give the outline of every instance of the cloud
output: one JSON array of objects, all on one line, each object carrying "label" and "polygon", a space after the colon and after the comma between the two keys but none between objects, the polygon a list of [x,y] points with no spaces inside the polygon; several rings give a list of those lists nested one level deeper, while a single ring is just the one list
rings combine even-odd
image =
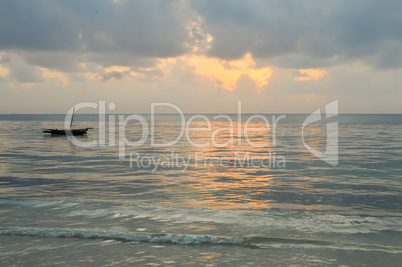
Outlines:
[{"label": "cloud", "polygon": [[70,81],[66,74],[61,72],[56,71],[52,71],[50,70],[45,68],[41,68],[42,73],[42,77],[46,80],[53,79],[55,79],[59,81],[65,86],[69,84],[70,82]]},{"label": "cloud", "polygon": [[123,77],[124,73],[123,72],[111,71],[113,72],[109,72],[104,74],[99,74],[98,77],[99,77],[104,80],[105,80],[105,81],[113,78],[116,79],[121,79]]},{"label": "cloud", "polygon": [[6,68],[0,65],[0,77],[6,77],[9,73],[9,69]]},{"label": "cloud", "polygon": [[42,70],[38,67],[27,64],[21,56],[14,53],[3,66],[9,70],[7,77],[12,81],[16,81],[22,83],[35,83],[43,81]]},{"label": "cloud", "polygon": [[327,74],[327,71],[318,69],[301,69],[297,72],[299,72],[298,76],[295,77],[295,80],[300,81],[317,80]]},{"label": "cloud", "polygon": [[[209,1],[155,0],[138,1],[120,0],[36,0],[0,0],[0,98],[8,101],[0,107],[3,112],[57,112],[64,112],[72,105],[81,101],[109,99],[125,107],[124,112],[149,112],[149,104],[157,101],[174,103],[184,107],[187,112],[222,112],[235,111],[237,100],[242,98],[247,112],[311,112],[324,103],[338,98],[345,108],[341,112],[401,112],[402,91],[402,28],[402,1],[346,0],[327,1],[307,0],[252,0],[248,1],[232,0]],[[24,105],[19,104],[21,98],[25,99]]]},{"label": "cloud", "polygon": [[0,54],[0,64],[7,63],[10,61],[10,56],[6,55],[4,55]]},{"label": "cloud", "polygon": [[195,0],[190,2],[176,0],[124,1],[98,0],[24,1],[5,0],[0,2],[0,51],[22,51],[27,63],[64,72],[85,72],[80,63],[92,63],[108,66],[116,65],[143,68],[154,67],[158,59],[177,57],[188,53],[205,54],[210,57],[228,60],[241,59],[246,53],[251,53],[255,60],[266,59],[266,65],[297,69],[320,68],[360,61],[379,68],[398,68],[402,66],[402,20],[400,13],[402,1],[355,0],[321,1],[305,0],[242,1],[234,0],[208,1]]},{"label": "cloud", "polygon": [[6,0],[0,2],[0,50],[26,51],[27,62],[48,68],[53,68],[63,71],[79,71],[79,62],[91,60],[96,63],[107,65],[124,65],[133,66],[143,58],[164,58],[177,56],[185,53],[188,49],[185,45],[187,34],[184,28],[190,20],[183,11],[186,7],[178,1],[153,0],[149,1],[122,1],[96,0],[81,1],[77,0],[55,1],[40,0],[36,1],[10,1]]},{"label": "cloud", "polygon": [[86,62],[91,62],[87,60],[82,55],[76,54],[70,52],[56,51],[27,51],[29,52],[24,51],[24,53],[22,53],[27,64],[38,66],[45,68],[56,70],[63,72],[82,72],[86,70],[81,63]]},{"label": "cloud", "polygon": [[402,1],[387,1],[363,0],[349,1],[345,0],[333,1],[241,1],[223,0],[221,1],[193,1],[192,6],[204,19],[204,30],[212,35],[214,39],[208,54],[213,57],[228,59],[237,59],[250,52],[256,58],[267,58],[271,64],[281,67],[290,68],[317,68],[358,61],[381,68],[398,68],[402,66],[402,50],[397,48],[402,46],[402,18],[400,14],[402,7]]},{"label": "cloud", "polygon": [[259,88],[260,88],[268,84],[268,80],[272,73],[272,69],[269,67],[256,68],[256,65],[252,57],[248,52],[242,59],[229,61],[223,60],[216,58],[211,58],[204,56],[200,56],[194,55],[188,58],[188,64],[193,67],[196,74],[206,77],[215,83],[215,87],[221,87],[227,90],[233,90],[235,87],[237,82],[242,75],[247,75],[255,84]]}]

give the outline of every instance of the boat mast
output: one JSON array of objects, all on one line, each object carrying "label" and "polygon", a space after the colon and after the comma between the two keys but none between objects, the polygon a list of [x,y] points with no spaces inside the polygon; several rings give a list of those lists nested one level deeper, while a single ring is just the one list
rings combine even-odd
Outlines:
[{"label": "boat mast", "polygon": [[74,117],[75,107],[73,108],[73,112],[70,124],[70,129],[72,129],[73,125],[73,121]]}]

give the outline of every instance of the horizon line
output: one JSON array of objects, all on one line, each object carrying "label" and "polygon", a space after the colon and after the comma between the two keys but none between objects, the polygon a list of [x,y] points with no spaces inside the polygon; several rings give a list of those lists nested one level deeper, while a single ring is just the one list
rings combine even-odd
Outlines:
[{"label": "horizon line", "polygon": [[[263,115],[309,115],[312,113],[266,113],[256,112],[254,113],[240,113],[240,115],[256,115],[256,114]],[[0,116],[7,115],[5,116],[14,115],[66,115],[66,113],[0,113]],[[402,115],[402,113],[339,113],[336,115]],[[183,115],[239,115],[238,113],[183,113]],[[153,115],[150,113],[105,113],[105,115],[134,115],[132,114],[139,115]],[[154,113],[154,115],[179,115],[181,114],[175,113]],[[77,115],[101,115],[97,113],[83,113],[81,114],[74,114]]]}]

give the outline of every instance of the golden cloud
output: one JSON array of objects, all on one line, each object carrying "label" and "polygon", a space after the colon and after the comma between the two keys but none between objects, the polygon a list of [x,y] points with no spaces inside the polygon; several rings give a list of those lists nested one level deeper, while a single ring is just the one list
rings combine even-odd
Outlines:
[{"label": "golden cloud", "polygon": [[7,68],[0,65],[0,77],[5,77],[9,74],[9,70]]},{"label": "golden cloud", "polygon": [[220,86],[227,90],[233,90],[235,87],[238,80],[242,75],[246,75],[255,82],[256,86],[260,88],[268,84],[268,80],[272,73],[272,67],[255,68],[256,64],[253,59],[251,54],[247,53],[242,59],[229,61],[212,58],[202,55],[192,55],[187,58],[187,63],[194,68],[194,73],[207,78],[215,83],[215,86]]},{"label": "golden cloud", "polygon": [[327,74],[327,71],[318,69],[299,69],[300,74],[305,75],[303,76],[295,77],[295,80],[301,81],[316,80],[317,80]]},{"label": "golden cloud", "polygon": [[40,68],[42,73],[42,77],[45,79],[57,79],[61,81],[64,86],[68,85],[70,82],[66,74],[61,72],[55,71],[50,70],[46,68]]}]

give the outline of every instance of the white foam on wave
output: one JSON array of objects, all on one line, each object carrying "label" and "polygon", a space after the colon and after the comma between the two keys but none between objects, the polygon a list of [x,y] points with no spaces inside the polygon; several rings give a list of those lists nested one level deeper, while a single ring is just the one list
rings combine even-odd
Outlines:
[{"label": "white foam on wave", "polygon": [[[200,245],[204,244],[211,245],[238,245],[253,248],[265,249],[272,248],[287,248],[297,246],[307,248],[314,248],[314,247],[345,250],[377,251],[400,254],[402,251],[402,247],[372,244],[336,242],[326,241],[288,238],[276,238],[251,236],[245,237],[232,237],[205,235],[171,234],[139,233],[135,233],[105,230],[99,229],[68,229],[40,228],[0,228],[0,235],[23,236],[28,236],[52,238],[69,238],[98,239],[105,239],[102,244],[114,242],[112,240],[135,242],[160,243],[187,245]],[[159,249],[164,246],[158,246]]]},{"label": "white foam on wave", "polygon": [[29,236],[46,237],[57,238],[61,237],[74,238],[82,238],[87,239],[91,238],[112,239],[127,241],[158,243],[185,244],[185,245],[212,244],[241,245],[245,242],[245,238],[230,237],[206,235],[167,234],[139,233],[134,233],[114,231],[98,229],[63,229],[41,228],[0,228],[0,235]]},{"label": "white foam on wave", "polygon": [[147,219],[164,223],[184,224],[191,223],[215,224],[228,225],[239,225],[243,227],[263,229],[270,229],[270,231],[288,231],[292,229],[296,231],[307,233],[327,233],[350,234],[361,233],[365,234],[370,233],[375,233],[381,231],[400,231],[400,225],[402,225],[402,217],[396,217],[389,216],[385,217],[333,214],[329,214],[307,211],[283,210],[236,210],[214,209],[197,209],[132,205],[115,205],[108,203],[94,203],[59,201],[31,200],[0,200],[0,204],[7,204],[27,206],[31,208],[43,208],[59,210],[55,216],[70,217],[82,217],[88,219],[108,218],[125,222],[132,220],[143,219]]},{"label": "white foam on wave", "polygon": [[151,206],[142,206],[118,205],[120,206],[92,208],[91,210],[83,209],[76,209],[68,212],[63,216],[84,216],[88,218],[98,218],[103,217],[118,218],[126,220],[147,219],[161,222],[178,223],[202,223],[213,224],[236,225],[253,228],[262,228],[275,230],[290,229],[311,233],[336,233],[343,234],[366,233],[372,233],[380,231],[390,230],[395,231],[399,229],[402,224],[402,217],[383,217],[351,215],[329,214],[318,213],[307,211],[290,211],[268,210],[233,210],[199,209],[171,208]]}]

